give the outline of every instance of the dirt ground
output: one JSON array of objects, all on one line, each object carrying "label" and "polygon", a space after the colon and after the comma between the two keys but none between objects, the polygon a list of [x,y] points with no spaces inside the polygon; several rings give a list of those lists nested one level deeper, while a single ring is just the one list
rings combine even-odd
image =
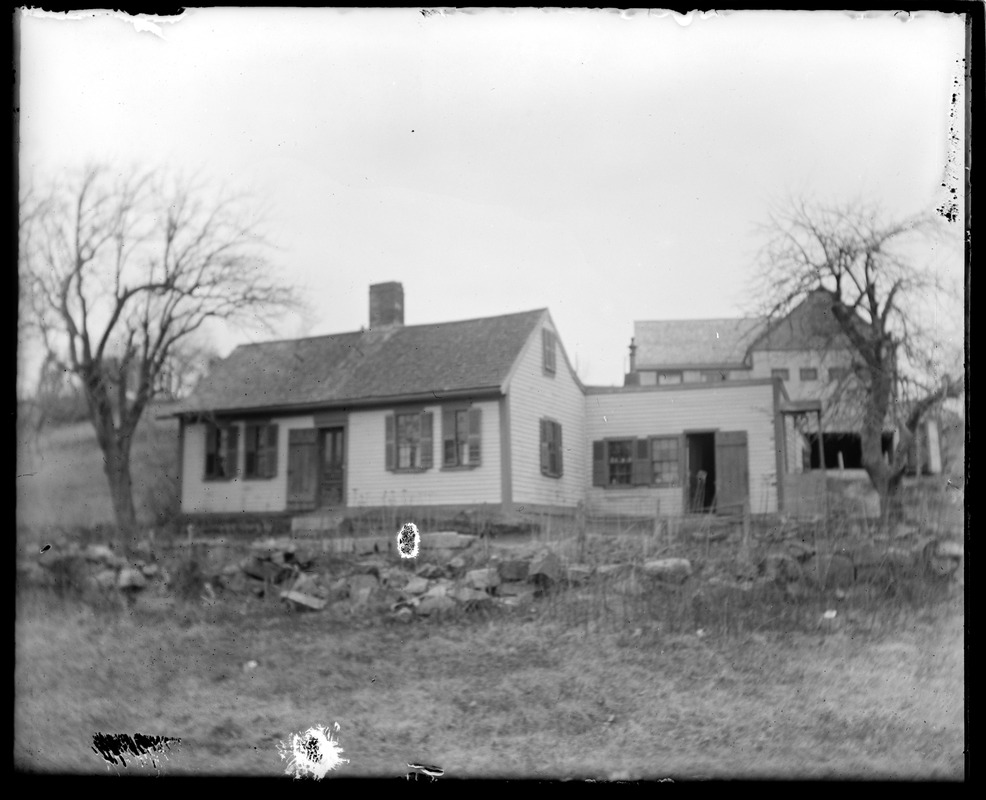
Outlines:
[{"label": "dirt ground", "polygon": [[15,635],[15,764],[19,770],[79,774],[154,773],[151,766],[111,767],[90,749],[95,732],[180,737],[182,742],[159,767],[161,775],[285,775],[277,745],[317,724],[338,727],[345,762],[327,777],[403,777],[409,762],[439,765],[447,778],[506,777],[625,779],[780,778],[963,779],[965,768],[962,596],[959,591],[949,600],[922,611],[895,611],[882,619],[819,621],[818,629],[797,633],[762,632],[720,637],[699,631],[672,635],[636,622],[632,629],[618,623],[565,626],[538,612],[409,624],[370,619],[340,623],[316,614],[288,614],[282,609],[184,606],[97,613],[36,593],[20,598]]}]

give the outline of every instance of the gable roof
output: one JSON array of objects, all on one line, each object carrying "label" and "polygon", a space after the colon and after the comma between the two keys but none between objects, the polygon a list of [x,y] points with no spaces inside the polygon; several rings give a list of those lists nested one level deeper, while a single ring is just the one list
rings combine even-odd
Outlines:
[{"label": "gable roof", "polygon": [[847,349],[852,346],[832,313],[832,305],[829,293],[824,290],[814,290],[807,295],[805,299],[784,316],[770,323],[752,344],[751,350],[808,350]]},{"label": "gable roof", "polygon": [[371,401],[480,390],[499,390],[533,331],[547,313],[546,308],[508,315],[438,324],[393,327],[309,338],[241,345],[211,371],[174,413],[234,411],[302,406],[338,406]]},{"label": "gable roof", "polygon": [[665,368],[669,369],[743,367],[748,346],[763,330],[764,324],[761,318],[725,318],[723,319],[651,321],[635,321],[634,326],[634,337],[637,348],[635,362],[637,369]]}]

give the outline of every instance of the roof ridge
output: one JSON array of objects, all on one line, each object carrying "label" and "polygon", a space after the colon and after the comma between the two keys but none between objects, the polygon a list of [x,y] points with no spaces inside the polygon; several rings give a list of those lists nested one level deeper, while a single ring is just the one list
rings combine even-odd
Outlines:
[{"label": "roof ridge", "polygon": [[545,307],[526,311],[480,317],[436,323],[420,323],[412,325],[389,326],[375,329],[369,328],[353,331],[348,331],[299,337],[291,337],[239,344],[234,349],[245,347],[255,347],[275,344],[308,342],[346,336],[357,336],[373,332],[385,332],[421,328],[430,328],[443,327],[451,325],[531,315],[549,310]]}]

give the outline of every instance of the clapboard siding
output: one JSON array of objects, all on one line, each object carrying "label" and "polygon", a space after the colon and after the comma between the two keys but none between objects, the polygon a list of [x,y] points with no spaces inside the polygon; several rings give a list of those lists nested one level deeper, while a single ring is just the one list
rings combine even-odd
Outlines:
[{"label": "clapboard siding", "polygon": [[[714,384],[715,388],[665,388],[645,389],[632,392],[591,392],[585,397],[586,419],[586,435],[584,457],[591,465],[593,441],[609,438],[629,438],[680,434],[687,430],[747,431],[751,507],[752,513],[768,513],[777,511],[773,392],[771,384],[733,385],[726,383]],[[591,486],[591,478],[587,482],[587,505],[593,513],[651,514],[660,498],[662,514],[674,515],[682,512],[684,490],[646,487],[613,489]]]},{"label": "clapboard siding", "polygon": [[238,476],[231,480],[204,480],[205,460],[205,424],[186,423],[182,473],[182,513],[220,513],[284,511],[286,507],[288,430],[292,428],[309,428],[313,426],[313,417],[307,415],[275,418],[269,420],[279,426],[276,476],[269,479],[244,479],[243,472],[245,453],[245,423],[241,421],[234,423],[239,427]]},{"label": "clapboard siding", "polygon": [[[584,406],[584,394],[570,367],[562,345],[549,315],[545,312],[544,321],[527,342],[507,388],[509,398],[512,502],[515,507],[530,504],[573,506],[583,498],[586,481]],[[563,475],[558,478],[542,475],[540,464],[540,421],[544,417],[560,422],[562,430]],[[541,329],[546,327],[556,335],[556,370],[553,376],[544,373]]]},{"label": "clapboard siding", "polygon": [[442,404],[428,405],[423,410],[433,412],[433,467],[418,473],[394,473],[385,468],[385,417],[400,408],[350,412],[348,425],[347,504],[352,507],[499,503],[501,498],[499,414],[499,403],[495,401],[476,401],[471,407],[481,409],[481,464],[475,468],[442,470]]}]

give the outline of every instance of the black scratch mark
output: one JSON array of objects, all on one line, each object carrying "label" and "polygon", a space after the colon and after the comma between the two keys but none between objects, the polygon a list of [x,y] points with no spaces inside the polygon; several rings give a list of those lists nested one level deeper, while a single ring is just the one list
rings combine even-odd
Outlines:
[{"label": "black scratch mark", "polygon": [[165,750],[170,750],[172,743],[177,747],[181,742],[180,738],[156,736],[147,736],[136,732],[133,737],[126,734],[103,734],[98,732],[93,735],[92,750],[110,764],[115,765],[126,766],[128,757],[141,763],[144,759],[149,759],[151,764],[157,769],[157,763],[153,754],[165,754]]}]

